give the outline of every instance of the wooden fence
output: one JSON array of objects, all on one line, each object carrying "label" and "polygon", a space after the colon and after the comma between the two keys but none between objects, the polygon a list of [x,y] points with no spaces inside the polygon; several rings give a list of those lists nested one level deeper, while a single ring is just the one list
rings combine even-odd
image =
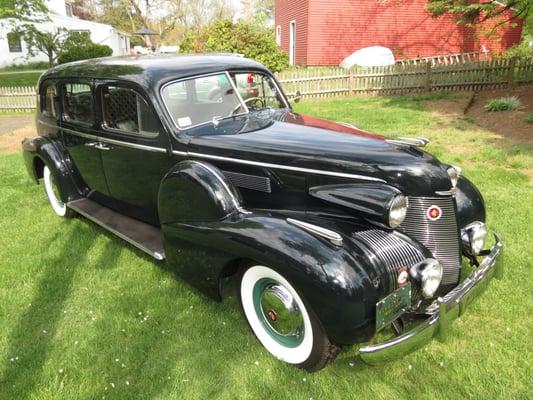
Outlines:
[{"label": "wooden fence", "polygon": [[16,112],[33,111],[36,107],[36,87],[0,87],[0,112]]},{"label": "wooden fence", "polygon": [[[292,98],[299,90],[304,98],[316,98],[366,94],[386,95],[428,91],[473,91],[510,87],[529,83],[533,84],[533,58],[469,62],[448,65],[431,63],[364,68],[358,67],[348,70],[336,67],[330,68],[312,68],[287,71],[277,74],[285,92]],[[0,111],[33,111],[36,106],[35,87],[0,87]]]},{"label": "wooden fence", "polygon": [[283,72],[277,75],[285,91],[291,98],[297,91],[301,92],[303,98],[311,98],[332,97],[342,95],[367,94],[398,94],[427,91],[444,91],[481,90],[501,88],[524,84],[533,83],[533,59],[527,58],[462,63],[449,65],[444,64],[434,65],[430,63],[407,65],[396,65],[381,67],[356,67],[350,70],[334,67],[335,68],[306,69]]}]

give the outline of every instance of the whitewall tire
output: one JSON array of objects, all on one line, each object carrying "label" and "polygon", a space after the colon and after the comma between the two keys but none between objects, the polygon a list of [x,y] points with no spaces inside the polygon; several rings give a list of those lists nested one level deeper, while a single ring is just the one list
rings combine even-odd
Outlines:
[{"label": "whitewall tire", "polygon": [[336,356],[338,349],[330,343],[328,339],[315,316],[292,285],[282,275],[270,268],[263,266],[255,265],[245,269],[242,274],[239,287],[241,304],[246,318],[252,330],[260,342],[272,355],[285,362],[310,371],[315,371],[322,368]]},{"label": "whitewall tire", "polygon": [[68,217],[72,216],[72,212],[61,199],[61,195],[58,187],[56,183],[53,175],[50,170],[48,166],[45,166],[43,172],[43,178],[45,191],[53,210],[58,216],[63,217]]}]

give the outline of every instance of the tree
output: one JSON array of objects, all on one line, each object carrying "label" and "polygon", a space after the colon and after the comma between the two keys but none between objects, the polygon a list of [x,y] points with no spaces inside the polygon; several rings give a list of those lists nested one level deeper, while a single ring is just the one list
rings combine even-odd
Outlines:
[{"label": "tree", "polygon": [[526,19],[533,11],[533,0],[491,0],[476,2],[468,0],[430,0],[427,9],[436,17],[446,14],[451,14],[455,16],[459,24],[463,24],[467,26],[473,26],[489,20],[494,20],[496,27],[506,24],[513,23],[516,17]]},{"label": "tree", "polygon": [[180,46],[180,51],[184,53],[207,52],[222,52],[239,53],[249,58],[255,59],[274,71],[279,71],[288,67],[288,55],[278,48],[272,30],[259,28],[250,23],[242,21],[235,23],[230,20],[219,20],[197,32],[190,30],[186,33],[185,37]]},{"label": "tree", "polygon": [[68,30],[64,28],[59,28],[51,32],[41,31],[38,28],[31,24],[25,24],[18,30],[23,37],[28,47],[28,53],[30,56],[34,56],[38,53],[44,53],[48,58],[49,66],[52,67],[55,61],[62,51],[63,45],[68,38],[69,34]]},{"label": "tree", "polygon": [[10,18],[18,21],[19,22],[33,22],[43,20],[48,10],[45,4],[44,0],[0,0],[0,19]]}]

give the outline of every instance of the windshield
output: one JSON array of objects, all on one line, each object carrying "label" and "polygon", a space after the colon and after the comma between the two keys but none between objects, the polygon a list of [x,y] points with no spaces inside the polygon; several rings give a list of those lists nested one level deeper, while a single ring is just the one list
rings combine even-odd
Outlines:
[{"label": "windshield", "polygon": [[[176,126],[181,129],[187,129],[207,123],[216,123],[222,119],[235,116],[254,111],[270,108],[277,109],[287,107],[284,99],[271,78],[267,75],[257,72],[231,72],[199,77],[172,83],[164,87],[162,91],[162,96],[166,106]],[[234,92],[236,87],[238,93]]]}]

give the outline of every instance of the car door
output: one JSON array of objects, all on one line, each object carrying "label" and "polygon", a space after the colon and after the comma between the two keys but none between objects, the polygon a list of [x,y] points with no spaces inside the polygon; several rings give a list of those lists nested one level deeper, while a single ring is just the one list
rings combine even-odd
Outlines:
[{"label": "car door", "polygon": [[107,81],[99,81],[98,86],[98,98],[100,114],[100,140],[109,147],[102,154],[103,166],[110,193],[116,209],[122,213],[155,225],[159,224],[157,209],[157,202],[160,183],[164,175],[172,165],[172,161],[168,138],[152,105],[141,89],[126,83]]},{"label": "car door", "polygon": [[60,83],[61,105],[61,129],[65,146],[86,185],[90,189],[88,197],[105,205],[109,204],[109,192],[103,169],[101,154],[102,148],[99,144],[97,134],[97,125],[95,115],[95,104],[92,80],[65,80]]}]

